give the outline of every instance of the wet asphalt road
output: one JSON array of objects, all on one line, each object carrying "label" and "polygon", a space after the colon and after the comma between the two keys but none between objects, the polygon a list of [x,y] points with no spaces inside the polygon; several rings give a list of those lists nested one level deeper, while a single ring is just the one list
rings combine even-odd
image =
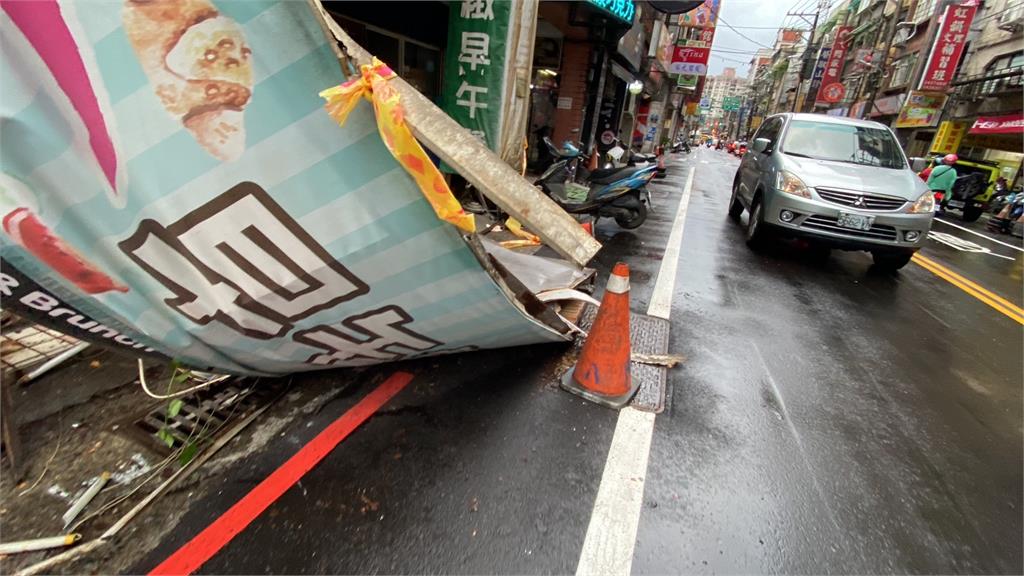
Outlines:
[{"label": "wet asphalt road", "polygon": [[[697,169],[673,298],[671,351],[685,355],[684,365],[670,372],[669,407],[657,417],[633,566],[633,573],[1021,573],[1022,569],[1022,326],[914,263],[892,277],[873,273],[868,254],[837,252],[822,266],[789,242],[757,255],[744,247],[741,228],[724,216],[737,159],[704,148],[672,161],[667,180],[653,188],[655,208],[645,226],[631,233],[603,220],[597,234],[606,247],[594,262],[604,276],[617,259],[631,264],[633,311],[646,311],[687,169]],[[418,374],[412,385],[342,444],[200,570],[205,573],[573,573],[577,563],[617,415],[557,390],[556,379],[564,368],[565,347],[545,346],[476,353],[398,366]],[[186,542],[363,395],[395,366],[368,371],[363,385],[292,425],[266,449],[217,481],[223,484],[190,507],[175,531],[134,570],[146,571]],[[1022,253],[973,236],[971,240],[1013,260],[930,242],[924,254],[1020,306]],[[302,378],[332,378],[326,372]]]}]

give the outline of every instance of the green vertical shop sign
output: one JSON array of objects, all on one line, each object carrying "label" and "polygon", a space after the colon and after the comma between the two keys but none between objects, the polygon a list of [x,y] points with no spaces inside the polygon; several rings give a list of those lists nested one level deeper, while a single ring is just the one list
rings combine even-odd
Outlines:
[{"label": "green vertical shop sign", "polygon": [[510,0],[463,0],[451,2],[449,6],[449,26],[442,99],[442,106],[446,113],[484,142],[493,150],[497,150],[500,132],[509,22],[512,5]]}]

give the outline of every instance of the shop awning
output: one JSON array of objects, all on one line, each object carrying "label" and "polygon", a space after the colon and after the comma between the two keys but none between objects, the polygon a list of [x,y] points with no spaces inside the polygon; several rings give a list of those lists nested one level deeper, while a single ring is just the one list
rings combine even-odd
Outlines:
[{"label": "shop awning", "polygon": [[983,117],[977,117],[968,134],[1019,134],[1024,133],[1024,114],[1019,113],[1001,116]]}]

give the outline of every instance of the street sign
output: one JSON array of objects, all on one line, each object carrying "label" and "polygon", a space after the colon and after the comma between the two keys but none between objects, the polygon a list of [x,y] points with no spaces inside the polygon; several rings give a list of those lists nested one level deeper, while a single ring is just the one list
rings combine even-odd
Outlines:
[{"label": "street sign", "polygon": [[702,75],[706,74],[708,61],[710,53],[710,48],[682,46],[674,46],[672,57],[668,72],[674,74],[693,74]]},{"label": "street sign", "polygon": [[965,5],[955,6],[951,5],[946,7],[943,18],[943,24],[936,37],[919,88],[928,91],[943,91],[949,86],[965,46],[968,32],[977,8],[972,5]]},{"label": "street sign", "polygon": [[947,99],[946,93],[934,93],[919,91],[911,91],[906,100],[895,123],[894,128],[918,128],[935,126]]},{"label": "street sign", "polygon": [[698,83],[699,79],[699,75],[689,74],[680,74],[677,78],[677,86],[682,88],[689,89],[695,89]]},{"label": "street sign", "polygon": [[967,131],[967,122],[943,121],[940,125],[932,142],[930,147],[929,152],[935,154],[944,154],[955,153],[959,148],[962,140]]},{"label": "street sign", "polygon": [[715,28],[720,8],[720,0],[706,0],[703,4],[692,10],[679,15],[678,20],[679,26],[687,27],[706,28]]},{"label": "street sign", "polygon": [[[839,26],[836,30],[835,36],[823,75],[821,79],[821,86],[815,100],[819,102],[835,103],[842,99],[845,91],[841,83],[841,76],[848,48],[852,38],[852,26]],[[834,100],[826,99],[839,93],[839,98]],[[836,83],[841,88],[835,88]]]},{"label": "street sign", "polygon": [[480,4],[467,1],[454,4],[449,17],[448,46],[453,48],[447,51],[442,98],[442,106],[447,114],[494,150],[498,150],[503,98],[503,85],[507,60],[506,48],[510,16],[510,4],[500,2]]},{"label": "street sign", "polygon": [[819,101],[829,103],[836,103],[841,101],[845,95],[845,86],[840,82],[833,82],[822,87],[819,97]]},{"label": "street sign", "polygon": [[741,103],[741,97],[735,96],[724,97],[722,105],[722,110],[727,111],[735,111],[739,110]]}]

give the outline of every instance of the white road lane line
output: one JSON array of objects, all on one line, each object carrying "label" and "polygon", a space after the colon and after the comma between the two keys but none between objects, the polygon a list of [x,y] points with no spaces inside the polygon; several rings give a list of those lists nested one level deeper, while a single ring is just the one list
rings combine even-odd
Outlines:
[{"label": "white road lane line", "polygon": [[609,575],[626,576],[630,574],[644,490],[644,483],[655,418],[655,414],[627,407],[621,410],[618,419],[576,572],[577,576]]},{"label": "white road lane line", "polygon": [[1023,252],[1024,251],[1021,247],[1006,243],[999,240],[950,222],[935,217],[934,221],[945,224],[983,238],[995,243]]},{"label": "white road lane line", "polygon": [[647,313],[652,316],[668,319],[671,311],[671,304],[687,210],[692,188],[695,169],[691,168],[681,196],[675,220],[669,237]]},{"label": "white road lane line", "polygon": [[[630,574],[642,506],[647,467],[655,420],[655,414],[627,407],[620,411],[576,571],[577,576],[605,575],[626,576]],[[647,315],[669,318],[686,213],[691,194],[695,168],[690,168],[659,271]]]}]

